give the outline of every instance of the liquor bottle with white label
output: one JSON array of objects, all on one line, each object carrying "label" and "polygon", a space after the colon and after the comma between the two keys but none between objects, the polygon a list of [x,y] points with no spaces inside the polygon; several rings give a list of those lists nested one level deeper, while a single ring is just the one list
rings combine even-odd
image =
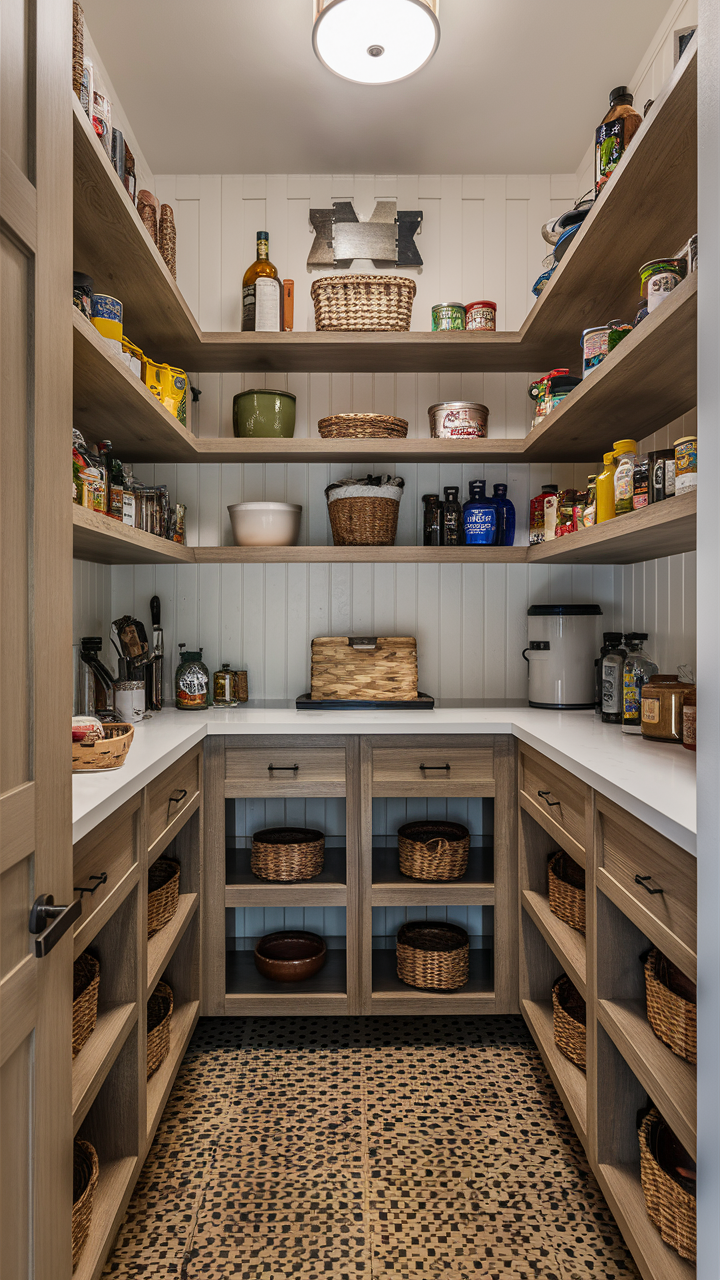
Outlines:
[{"label": "liquor bottle with white label", "polygon": [[267,231],[259,231],[257,235],[257,259],[246,271],[243,280],[243,314],[242,331],[271,332],[281,331],[282,299],[282,285],[276,268],[269,260],[269,239]]}]

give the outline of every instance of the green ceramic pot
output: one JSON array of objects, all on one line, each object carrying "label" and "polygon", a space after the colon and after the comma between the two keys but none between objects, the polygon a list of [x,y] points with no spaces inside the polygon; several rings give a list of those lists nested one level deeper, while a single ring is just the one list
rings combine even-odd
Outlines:
[{"label": "green ceramic pot", "polygon": [[244,438],[291,438],[294,434],[296,411],[296,397],[292,393],[267,389],[253,389],[235,395],[233,399],[233,424],[235,437]]}]

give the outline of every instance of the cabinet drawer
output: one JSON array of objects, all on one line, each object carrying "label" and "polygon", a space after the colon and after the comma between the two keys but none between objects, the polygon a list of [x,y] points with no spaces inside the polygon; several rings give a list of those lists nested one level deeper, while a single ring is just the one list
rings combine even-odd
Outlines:
[{"label": "cabinet drawer", "polygon": [[[687,967],[686,950],[694,955],[696,948],[696,861],[693,856],[604,800],[598,804],[600,840],[599,865],[605,874],[599,873],[598,880],[600,888],[608,888],[614,900],[622,907],[623,898],[628,897],[635,906],[628,904],[627,912],[641,929],[648,915],[646,931],[661,948],[671,950],[673,939],[680,943],[680,952],[669,957]],[[654,931],[652,921],[661,925],[661,932]]]},{"label": "cabinet drawer", "polygon": [[277,746],[272,745],[267,747],[227,748],[225,755],[226,782],[225,793],[227,797],[244,796],[284,796],[305,795],[328,796],[345,794],[346,762],[344,745],[335,747]]},{"label": "cabinet drawer", "polygon": [[549,834],[556,836],[560,845],[583,862],[586,842],[586,824],[585,807],[587,790],[584,784],[550,760],[521,749],[521,773],[520,790],[522,806],[535,817]]},{"label": "cabinet drawer", "polygon": [[417,796],[453,796],[494,795],[493,747],[440,747],[419,745],[411,747],[394,747],[374,746],[373,751],[373,793],[378,796],[410,795]]},{"label": "cabinet drawer", "polygon": [[197,807],[199,797],[200,775],[200,752],[196,750],[183,757],[150,784],[147,789],[148,801],[148,852],[156,857],[172,838],[183,824],[183,816],[188,817],[188,809]]},{"label": "cabinet drawer", "polygon": [[[73,847],[73,870],[74,898],[81,898],[82,914],[75,926],[75,934],[82,932],[84,946],[94,934],[97,926],[90,923],[110,896],[138,861],[140,799],[138,795],[103,822]],[[101,927],[106,913],[102,913],[97,927]]]}]

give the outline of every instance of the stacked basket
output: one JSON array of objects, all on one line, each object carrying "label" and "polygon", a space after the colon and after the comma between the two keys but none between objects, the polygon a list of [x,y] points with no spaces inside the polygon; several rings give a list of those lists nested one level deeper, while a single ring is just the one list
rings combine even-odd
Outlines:
[{"label": "stacked basket", "polygon": [[373,413],[342,413],[328,416],[318,421],[318,431],[321,438],[328,439],[369,438],[406,438],[408,431],[408,421],[397,417]]}]

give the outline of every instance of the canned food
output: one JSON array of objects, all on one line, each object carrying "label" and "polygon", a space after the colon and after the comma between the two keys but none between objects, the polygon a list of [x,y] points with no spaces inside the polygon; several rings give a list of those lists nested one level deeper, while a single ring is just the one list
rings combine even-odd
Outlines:
[{"label": "canned food", "polygon": [[677,257],[654,260],[645,264],[640,268],[641,288],[641,297],[646,301],[648,312],[653,311],[686,276],[688,264],[686,258]]},{"label": "canned food", "polygon": [[94,284],[93,278],[81,272],[73,272],[73,303],[87,319],[92,320],[92,304]]},{"label": "canned food", "polygon": [[455,330],[464,330],[466,326],[466,312],[464,304],[454,303],[439,304],[432,306],[432,331]]},{"label": "canned food", "polygon": [[583,378],[587,377],[606,357],[609,351],[608,342],[610,329],[610,325],[606,325],[587,329],[583,331],[581,344],[583,352]]},{"label": "canned food", "polygon": [[100,334],[111,343],[118,356],[122,357],[122,330],[123,308],[122,303],[117,299],[109,295],[94,293],[92,301],[92,322]]},{"label": "canned food", "polygon": [[468,304],[466,310],[465,326],[467,330],[478,330],[496,331],[496,316],[497,304],[486,299]]},{"label": "canned food", "polygon": [[675,455],[675,495],[697,488],[697,436],[688,436],[680,439],[674,443]]},{"label": "canned food", "polygon": [[432,438],[486,438],[489,409],[481,403],[456,401],[454,402],[442,402],[430,407],[428,411]]}]

